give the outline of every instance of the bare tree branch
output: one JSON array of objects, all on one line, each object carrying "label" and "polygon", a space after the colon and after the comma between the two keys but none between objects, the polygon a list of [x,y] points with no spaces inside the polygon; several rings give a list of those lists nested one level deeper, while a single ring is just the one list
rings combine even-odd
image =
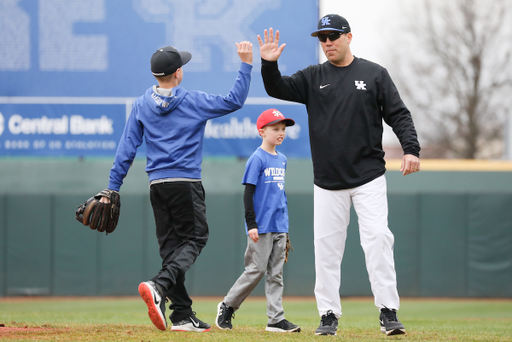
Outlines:
[{"label": "bare tree branch", "polygon": [[422,144],[436,146],[449,157],[460,158],[497,158],[502,153],[504,121],[509,113],[511,102],[507,93],[512,85],[511,37],[508,24],[511,8],[507,0],[489,0],[484,2],[473,0],[424,0],[420,2],[414,2],[416,15],[403,15],[411,20],[404,29],[410,37],[406,46],[413,51],[400,51],[395,58],[400,63],[395,78],[402,87],[405,101],[411,103]]}]

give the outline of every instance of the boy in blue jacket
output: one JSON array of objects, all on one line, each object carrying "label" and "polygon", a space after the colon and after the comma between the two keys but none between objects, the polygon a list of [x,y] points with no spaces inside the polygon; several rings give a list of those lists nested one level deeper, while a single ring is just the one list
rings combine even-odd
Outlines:
[{"label": "boy in blue jacket", "polygon": [[[192,309],[192,301],[185,288],[185,273],[195,261],[208,240],[208,227],[206,219],[205,195],[201,180],[202,147],[205,127],[207,120],[231,113],[241,108],[246,100],[250,86],[253,56],[251,43],[245,41],[237,44],[237,51],[242,63],[234,85],[227,96],[211,95],[198,91],[188,91],[179,85],[184,77],[182,68],[191,58],[191,54],[169,46],[156,50],[151,59],[151,70],[158,83],[135,101],[121,138],[110,175],[108,188],[118,192],[139,148],[145,138],[147,149],[147,160],[146,171],[149,177],[151,203],[153,208],[162,267],[158,274],[151,279],[140,284],[138,290],[148,307],[148,315],[155,326],[162,331],[167,329],[165,310],[166,297],[170,299],[172,330],[201,332],[210,330],[210,325],[198,319]],[[104,196],[101,201],[109,201]]]}]

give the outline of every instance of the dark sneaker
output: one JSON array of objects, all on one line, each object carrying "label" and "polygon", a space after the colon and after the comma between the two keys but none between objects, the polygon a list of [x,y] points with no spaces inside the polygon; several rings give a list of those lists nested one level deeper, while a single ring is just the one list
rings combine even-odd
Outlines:
[{"label": "dark sneaker", "polygon": [[156,327],[161,330],[165,331],[167,327],[167,323],[165,315],[165,298],[163,294],[163,290],[161,286],[152,281],[149,281],[140,283],[138,290],[140,295],[146,304],[148,308],[148,315],[151,320]]},{"label": "dark sneaker", "polygon": [[284,319],[280,321],[280,322],[272,324],[268,324],[265,330],[271,332],[300,332],[301,328],[298,326],[290,322],[285,319]]},{"label": "dark sneaker", "polygon": [[192,315],[185,319],[181,321],[174,323],[173,321],[173,325],[171,329],[171,330],[176,331],[185,331],[202,332],[206,332],[210,331],[211,327],[210,325],[200,320],[195,316],[195,312],[193,312]]},{"label": "dark sneaker", "polygon": [[316,330],[315,334],[318,335],[337,335],[338,320],[335,315],[330,309],[326,314],[321,317],[321,321],[320,325]]},{"label": "dark sneaker", "polygon": [[391,335],[406,334],[406,332],[403,324],[398,320],[397,315],[395,310],[391,310],[387,308],[383,308],[385,309],[381,309],[380,320],[381,332],[382,332],[389,336]]},{"label": "dark sneaker", "polygon": [[224,302],[220,302],[217,307],[217,312],[216,325],[221,329],[227,329],[231,330],[232,329],[232,325],[231,321],[234,316],[234,309],[230,307],[227,306]]}]

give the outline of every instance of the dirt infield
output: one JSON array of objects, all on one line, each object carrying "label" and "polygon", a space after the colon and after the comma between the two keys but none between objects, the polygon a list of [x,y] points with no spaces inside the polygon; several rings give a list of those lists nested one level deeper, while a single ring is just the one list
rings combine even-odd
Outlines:
[{"label": "dirt infield", "polygon": [[35,327],[24,326],[20,327],[13,321],[12,324],[4,323],[0,323],[0,340],[9,340],[26,339],[29,334],[31,338],[37,337],[43,339],[48,339],[49,336],[55,337],[57,335],[63,334],[68,332],[72,329],[57,329],[45,326],[33,326]]},{"label": "dirt infield", "polygon": [[47,330],[51,331],[54,330],[58,330],[56,329],[49,328],[35,327],[30,327],[26,326],[21,328],[19,327],[6,327],[0,326],[0,335],[11,332],[21,332],[25,331],[29,332]]},{"label": "dirt infield", "polygon": [[20,324],[15,322],[11,322],[10,324],[8,323],[0,323],[0,334],[2,334],[8,332],[32,331],[53,330],[60,330],[64,331],[67,330],[71,330],[69,329],[56,329],[46,325],[40,326],[30,327],[26,325],[24,326],[20,326]]}]

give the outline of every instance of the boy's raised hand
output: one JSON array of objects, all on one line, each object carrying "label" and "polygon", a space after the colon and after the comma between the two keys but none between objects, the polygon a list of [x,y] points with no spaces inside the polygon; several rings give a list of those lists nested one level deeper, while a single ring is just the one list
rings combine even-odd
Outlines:
[{"label": "boy's raised hand", "polygon": [[253,60],[252,43],[251,43],[247,41],[244,41],[240,43],[236,43],[237,47],[237,51],[240,58],[242,62],[249,64],[252,64]]},{"label": "boy's raised hand", "polygon": [[267,61],[277,61],[281,54],[286,44],[279,45],[279,39],[280,35],[278,30],[277,30],[274,38],[272,27],[268,32],[265,28],[264,33],[264,43],[259,35],[257,36],[260,47],[260,54],[261,58]]}]

